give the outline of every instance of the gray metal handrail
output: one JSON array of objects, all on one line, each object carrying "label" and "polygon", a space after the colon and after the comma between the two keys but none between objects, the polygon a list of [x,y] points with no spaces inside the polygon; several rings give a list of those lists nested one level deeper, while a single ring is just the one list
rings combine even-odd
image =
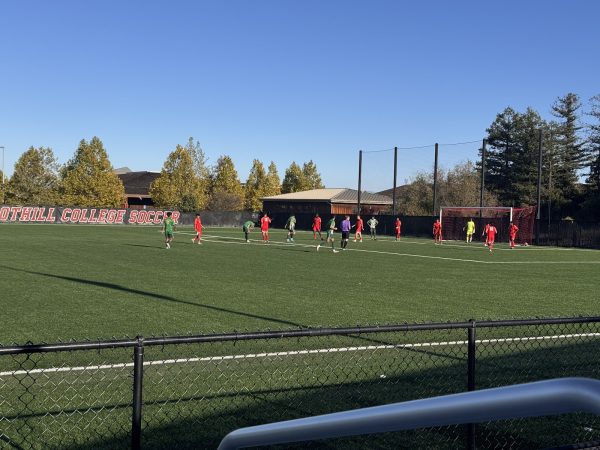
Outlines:
[{"label": "gray metal handrail", "polygon": [[587,378],[563,378],[443,396],[329,414],[238,429],[228,434],[219,445],[218,450],[229,450],[262,445],[271,445],[403,430],[430,427],[484,422],[497,420],[552,415],[575,412],[584,412],[600,414],[600,381]]}]

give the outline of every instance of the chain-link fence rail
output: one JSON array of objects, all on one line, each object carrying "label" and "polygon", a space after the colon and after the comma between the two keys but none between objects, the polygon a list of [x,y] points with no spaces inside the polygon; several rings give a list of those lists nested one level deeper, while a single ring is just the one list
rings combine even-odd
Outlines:
[{"label": "chain-link fence rail", "polygon": [[[577,376],[600,378],[600,317],[586,318],[474,322],[277,331],[194,336],[140,338],[114,341],[0,347],[0,448],[30,449],[139,448],[150,449],[173,448],[215,448],[225,435],[237,428],[352,409],[558,377]],[[451,448],[514,449],[547,448],[600,441],[600,419],[588,414],[570,414],[556,417],[511,420],[467,426],[450,426],[299,444],[296,448]]]}]

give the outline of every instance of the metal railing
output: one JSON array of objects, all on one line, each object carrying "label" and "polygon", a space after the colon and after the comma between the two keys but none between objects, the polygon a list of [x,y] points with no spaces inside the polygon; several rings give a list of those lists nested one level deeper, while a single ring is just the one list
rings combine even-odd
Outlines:
[{"label": "metal railing", "polygon": [[219,445],[218,450],[236,450],[242,448],[309,441],[413,429],[521,418],[545,416],[576,412],[587,412],[600,415],[600,381],[586,378],[565,378],[517,385],[392,404],[257,426],[237,430],[227,435]]},{"label": "metal railing", "polygon": [[[233,430],[255,425],[450,394],[554,378],[573,377],[600,378],[600,317],[413,324],[361,327],[327,328],[150,338],[0,347],[0,447],[28,448],[216,448],[222,438]],[[415,448],[540,448],[600,439],[600,421],[586,414],[571,414],[553,419],[498,422],[384,434],[375,438],[378,447]],[[366,447],[364,439],[340,439],[340,447]]]}]

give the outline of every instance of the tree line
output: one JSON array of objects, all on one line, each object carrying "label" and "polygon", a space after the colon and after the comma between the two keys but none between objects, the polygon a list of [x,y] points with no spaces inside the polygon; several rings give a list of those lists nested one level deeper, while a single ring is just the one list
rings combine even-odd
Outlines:
[{"label": "tree line", "polygon": [[[600,94],[591,98],[585,108],[577,94],[569,93],[556,99],[551,106],[552,120],[545,120],[532,107],[520,112],[509,106],[498,114],[486,130],[486,152],[484,205],[489,206],[524,206],[537,204],[537,189],[539,137],[542,131],[542,182],[543,216],[555,218],[572,217],[583,220],[600,220]],[[157,207],[178,209],[182,211],[213,210],[261,210],[261,197],[324,187],[314,161],[308,161],[302,165],[292,162],[281,181],[275,164],[271,161],[268,167],[255,158],[246,182],[242,184],[231,158],[226,155],[219,157],[214,166],[209,166],[204,152],[197,141],[190,137],[186,145],[179,145],[168,155],[159,177],[151,186],[150,193]],[[47,204],[104,207],[122,206],[124,199],[124,189],[120,180],[114,173],[100,138],[94,137],[88,142],[82,139],[72,159],[60,166],[51,149],[30,147],[17,161],[12,177],[5,183],[0,183],[0,202],[11,204]],[[450,169],[438,171],[438,206],[478,206],[481,162],[466,161]],[[397,202],[398,211],[404,215],[431,215],[433,210],[433,171],[416,173],[408,183],[398,189]]]},{"label": "tree line", "polygon": [[[186,145],[178,145],[168,156],[158,177],[149,188],[156,208],[175,209],[185,212],[205,210],[224,211],[249,210],[258,211],[262,208],[261,197],[324,187],[315,163],[311,160],[301,166],[294,162],[286,169],[282,183],[276,165],[271,161],[267,169],[261,161],[255,159],[245,184],[241,183],[231,157],[226,155],[220,156],[214,166],[209,166],[204,152],[197,141],[190,137]],[[13,175],[5,181],[0,171],[0,203],[26,205],[58,205],[88,207],[122,207],[125,201],[125,191],[122,181],[115,173],[102,142],[97,136],[88,141],[82,139],[73,157],[65,165],[60,165],[51,149],[44,147],[31,147],[19,157],[14,167]]]},{"label": "tree line", "polygon": [[[509,106],[498,114],[486,131],[486,152],[484,205],[489,206],[510,206],[517,207],[537,204],[537,186],[539,155],[540,131],[542,138],[542,217],[561,218],[571,217],[582,220],[600,220],[600,94],[591,98],[585,108],[577,94],[569,93],[556,99],[550,109],[553,119],[545,121],[535,109],[529,107],[522,113]],[[475,163],[468,161],[446,171],[438,171],[438,206],[479,206],[479,193],[481,170],[481,160]],[[433,171],[417,173],[407,185],[401,187],[398,206],[400,212],[412,215],[429,215],[433,210]],[[480,158],[484,146],[479,149]]]}]

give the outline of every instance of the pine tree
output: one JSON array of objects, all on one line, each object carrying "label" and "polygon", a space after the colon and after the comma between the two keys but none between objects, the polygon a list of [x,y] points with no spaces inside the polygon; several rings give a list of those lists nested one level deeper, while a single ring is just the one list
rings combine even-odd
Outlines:
[{"label": "pine tree", "polygon": [[303,164],[302,172],[303,176],[303,183],[302,190],[320,189],[324,188],[322,181],[321,176],[318,171],[315,163],[311,160],[308,162]]},{"label": "pine tree", "polygon": [[118,207],[124,205],[125,195],[123,184],[114,171],[101,141],[98,137],[93,137],[89,143],[84,140],[81,141],[73,157],[62,170],[61,189],[61,200],[64,204],[87,207]]},{"label": "pine tree", "polygon": [[58,176],[59,166],[52,149],[43,147],[37,148],[31,147],[24,153],[23,153],[15,165],[13,175],[7,185],[7,201],[11,203],[30,205],[51,205],[56,204],[58,197]]},{"label": "pine tree", "polygon": [[587,163],[588,172],[586,181],[594,192],[595,191],[600,192],[600,95],[596,95],[590,99],[590,112],[586,113],[593,119],[593,123],[588,126],[589,136],[586,149]]},{"label": "pine tree", "polygon": [[304,175],[301,168],[296,162],[292,162],[290,166],[286,170],[283,182],[282,181],[281,193],[289,193],[298,192],[304,190],[304,186],[306,185],[304,178]]},{"label": "pine tree", "polygon": [[242,210],[244,205],[244,193],[232,160],[229,156],[224,155],[218,159],[212,175],[210,209],[213,210],[224,210],[235,211]]},{"label": "pine tree", "polygon": [[501,204],[513,206],[529,205],[537,203],[536,189],[539,136],[539,130],[547,127],[546,123],[535,110],[528,108],[525,113],[519,113],[509,107],[499,114],[487,130],[488,135],[487,140],[488,144],[486,162],[486,185],[488,189],[497,195]]},{"label": "pine tree", "polygon": [[554,179],[557,190],[561,192],[565,201],[572,201],[578,192],[578,171],[584,166],[585,160],[585,150],[579,135],[580,128],[578,112],[581,106],[581,103],[578,96],[573,93],[569,93],[564,96],[558,98],[552,107],[552,113],[558,120],[558,128],[556,132],[555,139],[557,152],[556,156],[557,160],[556,170]]},{"label": "pine tree", "polygon": [[245,209],[252,211],[260,211],[262,207],[262,203],[261,198],[264,196],[266,179],[266,174],[263,163],[257,159],[254,159],[252,168],[251,168],[245,187]]},{"label": "pine tree", "polygon": [[187,149],[177,144],[175,151],[170,153],[162,168],[160,177],[153,182],[150,189],[150,193],[156,206],[167,209],[177,209],[184,212],[204,210],[208,202],[205,185],[199,178],[191,156]]}]

